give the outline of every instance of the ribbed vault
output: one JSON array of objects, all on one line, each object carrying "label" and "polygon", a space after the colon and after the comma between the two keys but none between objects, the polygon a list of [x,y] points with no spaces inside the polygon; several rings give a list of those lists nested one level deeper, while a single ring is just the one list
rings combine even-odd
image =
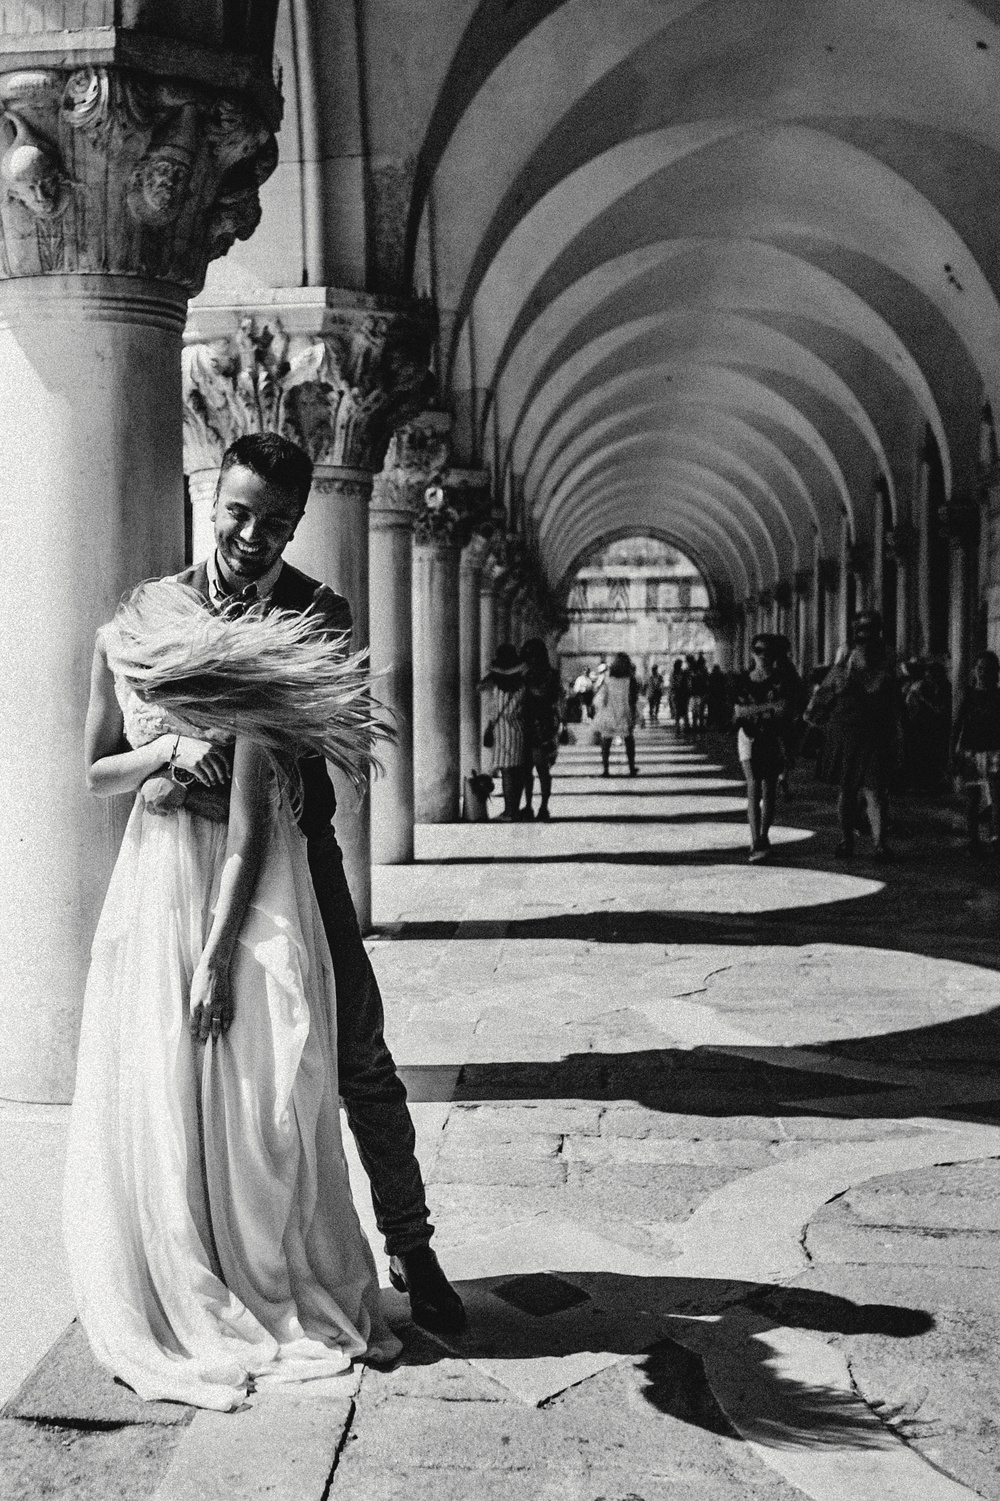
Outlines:
[{"label": "ribbed vault", "polygon": [[441,313],[440,372],[468,459],[491,466],[499,492],[519,511],[556,588],[601,540],[639,531],[664,538],[696,560],[717,603],[772,590],[854,543],[852,557],[872,557],[885,493],[893,521],[906,522],[917,493],[928,431],[937,443],[945,496],[969,494],[975,482],[976,434],[984,399],[1000,411],[1000,6],[919,0],[584,0],[504,6],[489,0],[474,12],[433,106],[416,163],[405,255],[417,289],[433,295]]}]

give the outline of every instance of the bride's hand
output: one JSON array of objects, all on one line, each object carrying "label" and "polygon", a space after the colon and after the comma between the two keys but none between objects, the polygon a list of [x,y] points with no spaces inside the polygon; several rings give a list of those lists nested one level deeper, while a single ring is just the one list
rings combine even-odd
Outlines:
[{"label": "bride's hand", "polygon": [[234,1016],[234,1002],[231,988],[229,963],[218,958],[210,958],[199,963],[193,976],[190,995],[190,1025],[192,1036],[201,1042],[211,1037],[218,1039],[228,1031]]}]

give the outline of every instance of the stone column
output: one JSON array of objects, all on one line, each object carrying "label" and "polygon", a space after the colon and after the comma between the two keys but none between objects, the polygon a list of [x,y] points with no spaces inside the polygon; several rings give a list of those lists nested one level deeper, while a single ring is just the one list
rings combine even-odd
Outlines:
[{"label": "stone column", "polygon": [[825,661],[832,664],[843,639],[840,618],[840,567],[836,559],[822,558],[817,561],[817,606],[822,613]]},{"label": "stone column", "polygon": [[492,562],[487,562],[480,575],[480,677],[485,676],[491,666],[499,638],[497,634],[497,598],[498,576]]},{"label": "stone column", "polygon": [[913,637],[914,595],[914,560],[916,552],[916,531],[906,520],[899,522],[884,534],[884,546],[886,555],[894,560],[896,572],[896,610],[895,629],[896,655],[902,661],[910,656]]},{"label": "stone column", "polygon": [[508,643],[517,644],[512,640],[516,630],[516,599],[518,587],[518,581],[506,573],[498,587],[496,598],[496,622],[497,644]]},{"label": "stone column", "polygon": [[942,509],[950,547],[949,604],[949,650],[953,696],[953,712],[957,714],[962,695],[970,679],[974,647],[973,638],[975,605],[978,582],[978,546],[979,507],[977,503],[955,501]]},{"label": "stone column", "polygon": [[473,537],[461,554],[459,576],[460,718],[460,766],[462,779],[480,769],[481,755],[481,696],[478,690],[478,684],[483,674],[481,636],[481,585],[483,565],[489,543],[484,537]]},{"label": "stone column", "polygon": [[372,785],[372,864],[402,864],[412,861],[414,853],[412,564],[412,533],[414,518],[429,485],[439,475],[447,459],[449,419],[444,413],[425,412],[397,432],[392,440],[382,473],[376,477],[370,521],[369,585],[371,604],[371,659],[379,697],[393,713],[398,739],[381,750],[384,773]]},{"label": "stone column", "polygon": [[444,823],[456,821],[459,815],[460,777],[459,695],[460,687],[458,578],[461,545],[449,534],[415,538],[413,552],[413,629],[414,663],[413,706],[415,813],[417,823]]},{"label": "stone column", "polygon": [[[181,458],[180,349],[187,298],[200,287],[209,261],[252,232],[260,215],[257,189],[273,167],[279,100],[268,80],[253,97],[206,82],[237,62],[198,45],[173,49],[172,75],[194,63],[201,82],[160,75],[163,52],[125,25],[109,31],[94,66],[94,32],[75,32],[63,11],[49,29],[38,6],[7,5],[0,41],[0,417],[5,563],[0,771],[9,794],[0,841],[4,901],[0,1097],[61,1102],[71,1098],[79,1013],[93,932],[130,800],[92,799],[83,781],[83,733],[94,635],[130,585],[183,566],[184,522]],[[128,67],[116,61],[127,43]]]},{"label": "stone column", "polygon": [[917,531],[913,573],[914,577],[916,629],[916,649],[919,656],[929,652],[931,636],[930,560],[932,544],[931,489],[930,459],[925,455],[921,460],[917,499]]},{"label": "stone column", "polygon": [[[373,480],[371,470],[323,463],[317,465],[306,511],[284,556],[290,564],[328,584],[350,601],[353,621],[351,651],[358,652],[369,648],[369,509]],[[335,827],[344,857],[344,866],[362,933],[371,929],[371,890],[370,795],[359,795],[340,771],[330,767],[338,800]]]},{"label": "stone column", "polygon": [[[227,445],[246,432],[277,431],[302,445],[317,465],[307,509],[285,556],[292,565],[330,585],[349,600],[354,618],[352,650],[369,647],[369,509],[374,475],[381,470],[393,429],[419,409],[426,381],[432,329],[424,307],[324,287],[257,293],[250,310],[225,300],[202,297],[191,312],[184,355],[185,465],[190,477],[219,464]],[[345,869],[363,932],[371,926],[370,798],[360,800],[337,771],[333,773],[338,795],[337,834],[345,855]]]},{"label": "stone column", "polygon": [[801,674],[805,675],[816,665],[815,614],[812,597],[814,578],[812,569],[803,569],[796,572],[795,579],[796,609],[796,645],[798,668]]}]

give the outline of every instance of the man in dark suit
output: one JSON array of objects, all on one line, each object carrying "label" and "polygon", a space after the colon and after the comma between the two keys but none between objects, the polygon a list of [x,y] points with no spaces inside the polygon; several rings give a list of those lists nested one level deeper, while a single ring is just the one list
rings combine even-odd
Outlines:
[{"label": "man in dark suit", "polygon": [[[307,840],[309,866],[331,952],[336,983],[339,1080],[342,1100],[371,1186],[376,1222],[385,1239],[393,1285],[409,1294],[414,1321],[440,1332],[458,1332],[465,1324],[463,1304],[443,1274],[430,1243],[432,1233],[405,1090],[383,1036],[384,1016],[380,991],[361,936],[332,822],[337,800],[324,759],[312,755],[300,763],[304,795],[300,826]],[[312,480],[312,462],[298,446],[272,433],[239,438],[224,455],[213,512],[215,547],[213,556],[177,577],[202,594],[214,609],[252,603],[318,616],[332,634],[350,637],[352,621],[349,601],[281,560],[304,511]]]}]

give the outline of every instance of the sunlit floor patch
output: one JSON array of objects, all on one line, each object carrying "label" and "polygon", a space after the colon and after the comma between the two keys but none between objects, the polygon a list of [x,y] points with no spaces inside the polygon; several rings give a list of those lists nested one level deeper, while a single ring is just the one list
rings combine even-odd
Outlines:
[{"label": "sunlit floor patch", "polygon": [[[535,864],[527,850],[517,849],[523,862],[516,865],[517,915],[511,907],[511,920],[520,921],[537,916],[611,911],[650,914],[668,924],[671,913],[758,913],[854,901],[881,892],[884,883],[842,873],[783,868],[779,865],[747,866],[738,862],[652,866],[575,861],[564,865]],[[433,888],[426,892],[437,920],[497,920],[498,875],[487,866],[480,879],[463,864],[434,866]],[[418,920],[412,915],[423,907],[413,870],[398,867],[378,873],[376,921]],[[787,831],[792,840],[809,838],[808,831]],[[698,828],[698,848],[704,848],[704,829]],[[464,841],[465,854],[470,855],[474,840]],[[717,842],[715,850],[728,847]]]}]

